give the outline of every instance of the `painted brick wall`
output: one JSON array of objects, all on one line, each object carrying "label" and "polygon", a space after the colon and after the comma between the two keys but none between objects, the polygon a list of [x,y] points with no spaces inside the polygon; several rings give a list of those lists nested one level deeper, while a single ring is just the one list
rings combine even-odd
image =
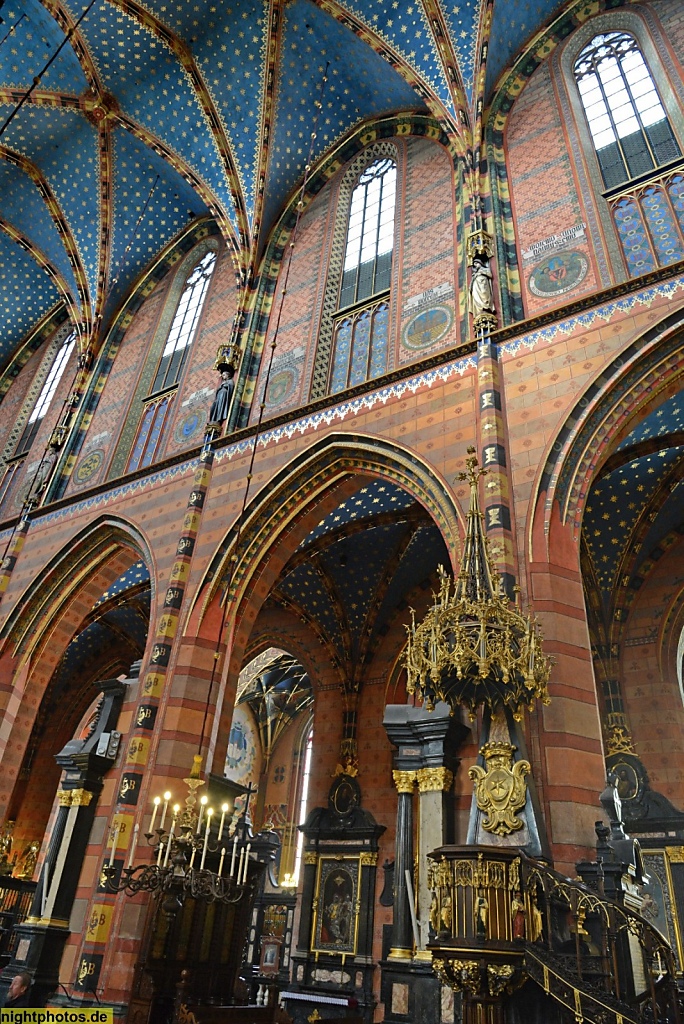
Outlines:
[{"label": "painted brick wall", "polygon": [[[548,65],[544,64],[534,73],[515,104],[508,120],[506,135],[509,178],[525,312],[528,316],[547,308],[553,307],[597,289],[598,285],[591,252],[587,240],[577,240],[566,250],[580,254],[580,264],[586,276],[569,289],[565,281],[575,272],[562,267],[561,253],[556,253],[556,264],[549,267],[543,256],[525,262],[522,254],[534,244],[586,221],[572,170],[572,161]],[[529,283],[533,275],[533,284],[538,290],[557,289],[544,295],[536,295]]]},{"label": "painted brick wall", "polygon": [[[393,278],[399,289],[393,289],[389,369],[459,343],[455,297],[455,253],[456,235],[452,169],[449,155],[437,144],[421,138],[409,138],[404,147],[399,139],[399,178]],[[346,164],[331,183],[327,184],[302,217],[280,321],[277,346],[267,396],[267,417],[307,403],[324,298],[338,193],[337,185],[347,169]],[[269,348],[280,307],[282,280],[276,292],[259,378],[257,394],[262,394]],[[423,294],[439,285],[446,289],[439,299]],[[255,406],[252,420],[259,414]],[[411,328],[418,315],[422,318]]]},{"label": "painted brick wall", "polygon": [[[450,157],[440,146],[423,139],[411,138],[407,143],[406,179],[401,253],[401,324],[399,336],[396,340],[396,362],[404,364],[458,343],[459,337],[456,295],[456,215],[453,188],[453,171]],[[429,289],[444,290],[438,299],[424,295]]]},{"label": "painted brick wall", "polygon": [[[137,312],[121,344],[85,439],[84,444],[65,494],[73,493],[106,477],[107,468],[117,443],[144,359],[149,344],[153,335],[168,283],[164,280],[152,293]],[[78,481],[79,468],[91,452],[96,449],[105,453],[100,470],[83,484]]]},{"label": "painted brick wall", "polygon": [[[236,310],[236,287],[234,266],[230,254],[223,249],[219,255],[196,336],[184,370],[166,433],[166,437],[159,454],[160,458],[199,443],[213,397],[213,390],[219,385],[220,377],[213,368],[219,345],[230,341],[233,318]],[[203,394],[206,388],[210,390],[210,395]]]},{"label": "painted brick wall", "polygon": [[646,5],[659,19],[662,25],[673,52],[679,58],[680,64],[684,58],[684,9],[678,0],[660,0],[660,3],[651,3]]},{"label": "painted brick wall", "polygon": [[[336,193],[335,183],[328,183],[302,215],[290,269],[286,295],[284,299],[277,334],[277,344],[268,389],[266,415],[274,415],[307,403],[315,345],[324,292],[328,258],[330,224]],[[257,393],[262,396],[268,360],[281,305],[285,262],[274,298],[268,332],[259,377]],[[252,421],[257,420],[259,411],[257,401],[252,411]]]}]

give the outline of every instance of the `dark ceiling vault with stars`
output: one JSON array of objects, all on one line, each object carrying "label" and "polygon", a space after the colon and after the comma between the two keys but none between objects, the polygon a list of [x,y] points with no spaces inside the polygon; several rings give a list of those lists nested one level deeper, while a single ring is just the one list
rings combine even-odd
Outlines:
[{"label": "dark ceiling vault with stars", "polygon": [[408,602],[418,587],[428,591],[435,582],[437,565],[449,566],[449,557],[440,531],[428,513],[402,489],[386,481],[376,480],[362,487],[323,519],[305,539],[285,567],[266,605],[287,608],[308,624],[328,650],[344,684],[353,690],[359,686],[378,646],[399,615],[408,622]]},{"label": "dark ceiling vault with stars", "polygon": [[669,538],[684,533],[684,515],[682,503],[682,482],[684,478],[684,396],[681,392],[666,400],[644,418],[620,443],[604,464],[589,494],[583,520],[585,579],[593,582],[592,591],[596,614],[607,624],[624,617],[620,604],[641,586],[643,565],[658,561],[665,553]]},{"label": "dark ceiling vault with stars", "polygon": [[[476,105],[477,59],[482,44],[483,0],[234,0],[217,4],[211,0],[91,0],[4,0],[0,5],[0,121],[5,122],[38,76],[30,96],[0,136],[0,370],[45,315],[62,303],[81,332],[83,345],[92,337],[98,345],[131,288],[155,257],[198,217],[214,216],[235,256],[236,268],[244,282],[271,230],[302,179],[322,76],[330,62],[312,157],[328,155],[353,128],[377,116],[404,111],[430,112],[454,139],[466,132]],[[492,43],[486,87],[490,94],[498,76],[538,28],[559,9],[556,0],[495,0],[490,30]]]}]

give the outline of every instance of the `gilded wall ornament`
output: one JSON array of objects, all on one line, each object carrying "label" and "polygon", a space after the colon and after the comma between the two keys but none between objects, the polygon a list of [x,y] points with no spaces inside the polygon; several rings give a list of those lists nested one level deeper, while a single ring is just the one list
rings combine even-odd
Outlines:
[{"label": "gilded wall ornament", "polygon": [[440,980],[455,991],[464,991],[473,996],[479,995],[481,990],[480,966],[477,960],[463,960],[448,958],[434,958],[433,967]]},{"label": "gilded wall ornament", "polygon": [[525,806],[527,790],[525,776],[530,773],[531,767],[528,761],[520,760],[513,764],[513,757],[516,747],[506,742],[486,743],[479,751],[487,765],[486,770],[476,764],[469,769],[469,776],[475,783],[475,792],[478,808],[487,814],[482,827],[487,831],[497,835],[505,836],[522,828],[524,823],[515,814]]}]

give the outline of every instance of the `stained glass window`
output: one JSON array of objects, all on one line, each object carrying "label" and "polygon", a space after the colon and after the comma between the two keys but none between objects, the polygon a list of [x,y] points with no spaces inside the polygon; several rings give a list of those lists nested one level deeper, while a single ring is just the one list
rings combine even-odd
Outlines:
[{"label": "stained glass window", "polygon": [[389,157],[374,161],[363,171],[352,193],[340,296],[340,308],[346,307],[389,289],[390,285],[394,231],[396,184],[396,164]]},{"label": "stained glass window", "polygon": [[577,84],[606,188],[613,188],[628,180],[639,176],[680,156],[680,150],[649,70],[635,38],[626,32],[618,31],[595,36],[580,54],[574,69]]},{"label": "stained glass window", "polygon": [[166,415],[171,403],[171,396],[168,395],[157,401],[151,402],[144,409],[136,441],[129,460],[127,471],[131,472],[148,466],[154,461],[161,437]]},{"label": "stained glass window", "polygon": [[29,451],[37,434],[41,424],[48,410],[74,348],[76,339],[76,332],[71,332],[65,338],[55,356],[51,367],[16,448],[14,454],[18,456]]},{"label": "stained glass window", "polygon": [[389,305],[385,299],[337,320],[335,328],[333,362],[330,383],[330,390],[332,394],[381,375],[387,371],[388,351]]},{"label": "stained glass window", "polygon": [[216,262],[216,252],[210,251],[200,260],[187,280],[177,308],[159,364],[151,392],[153,394],[177,382],[182,371],[190,346],[195,334],[210,281]]}]

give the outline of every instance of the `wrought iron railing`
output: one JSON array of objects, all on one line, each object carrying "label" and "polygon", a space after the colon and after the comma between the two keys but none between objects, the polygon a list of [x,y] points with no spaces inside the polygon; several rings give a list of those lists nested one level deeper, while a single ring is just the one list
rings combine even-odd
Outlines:
[{"label": "wrought iron railing", "polygon": [[444,847],[433,854],[428,881],[433,893],[431,912],[433,966],[444,982],[474,998],[495,998],[529,977],[580,1018],[615,1024],[647,1020],[662,1024],[679,1022],[674,956],[668,942],[650,923],[628,907],[609,900],[581,882],[571,880],[514,850],[489,847]]},{"label": "wrought iron railing", "polygon": [[636,183],[607,198],[631,278],[684,259],[684,162],[679,165],[640,183]]}]

